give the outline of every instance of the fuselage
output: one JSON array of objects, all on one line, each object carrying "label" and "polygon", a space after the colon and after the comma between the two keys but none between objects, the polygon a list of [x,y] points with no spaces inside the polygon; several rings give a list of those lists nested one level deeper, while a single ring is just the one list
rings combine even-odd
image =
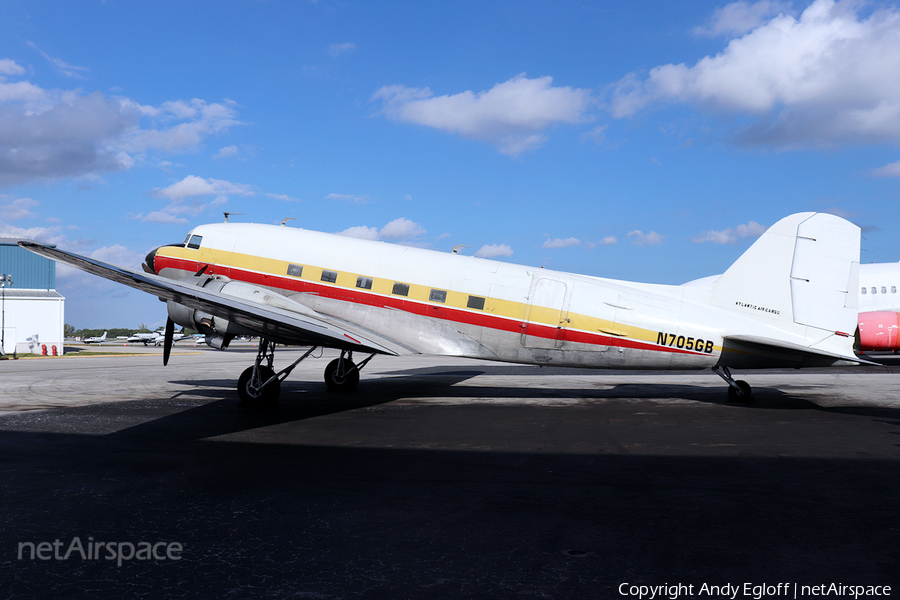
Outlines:
[{"label": "fuselage", "polygon": [[859,308],[860,312],[879,311],[900,311],[900,263],[874,263],[860,265],[860,274],[859,281],[860,285]]},{"label": "fuselage", "polygon": [[273,290],[318,312],[335,317],[397,341],[411,352],[460,356],[522,363],[604,368],[707,368],[719,363],[724,330],[765,335],[779,326],[709,304],[710,287],[643,284],[599,278],[287,227],[234,223],[198,226],[181,245],[163,246],[155,251],[151,268],[164,277],[179,278],[191,276],[205,268],[204,274],[221,276]]}]

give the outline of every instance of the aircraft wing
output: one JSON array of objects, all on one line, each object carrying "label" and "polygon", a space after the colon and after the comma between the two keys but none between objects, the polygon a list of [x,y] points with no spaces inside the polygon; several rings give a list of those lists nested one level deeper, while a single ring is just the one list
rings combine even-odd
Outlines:
[{"label": "aircraft wing", "polygon": [[316,345],[346,350],[393,355],[412,353],[409,349],[391,340],[338,319],[305,308],[301,313],[237,298],[201,287],[188,280],[175,280],[114,265],[34,242],[19,241],[19,245],[35,253],[90,273],[154,295],[165,301],[170,301],[226,319],[276,343],[304,345]]}]

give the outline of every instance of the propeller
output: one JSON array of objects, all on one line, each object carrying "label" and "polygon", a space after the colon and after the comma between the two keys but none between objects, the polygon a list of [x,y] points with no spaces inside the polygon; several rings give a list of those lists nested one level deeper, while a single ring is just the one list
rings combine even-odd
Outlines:
[{"label": "propeller", "polygon": [[164,367],[168,362],[173,342],[174,330],[175,323],[173,322],[171,318],[167,318],[164,335],[163,360]]}]

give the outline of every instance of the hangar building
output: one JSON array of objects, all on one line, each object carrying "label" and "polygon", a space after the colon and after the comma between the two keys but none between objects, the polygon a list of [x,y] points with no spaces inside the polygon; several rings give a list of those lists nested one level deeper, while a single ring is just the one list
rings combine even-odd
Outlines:
[{"label": "hangar building", "polygon": [[17,239],[0,237],[0,275],[7,275],[12,280],[0,283],[6,285],[0,289],[0,327],[2,331],[2,349],[4,354],[42,353],[44,345],[48,354],[52,354],[52,347],[56,346],[58,353],[62,354],[64,334],[64,297],[55,290],[56,280],[55,262],[18,247]]}]

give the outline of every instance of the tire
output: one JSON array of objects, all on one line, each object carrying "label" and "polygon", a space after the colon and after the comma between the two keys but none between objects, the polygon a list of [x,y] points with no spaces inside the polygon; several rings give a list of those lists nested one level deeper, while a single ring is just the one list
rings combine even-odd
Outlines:
[{"label": "tire", "polygon": [[[280,394],[280,381],[276,379],[261,390],[254,389],[250,385],[253,374],[253,367],[251,366],[242,373],[238,381],[237,389],[241,406],[270,406],[275,404]],[[258,366],[260,379],[264,381],[268,380],[275,374],[273,370],[265,366]]]},{"label": "tire", "polygon": [[354,363],[348,359],[344,359],[345,374],[341,377],[337,372],[340,363],[340,359],[335,359],[328,364],[325,370],[324,379],[327,387],[329,391],[342,392],[350,392],[355,390],[359,382],[359,371]]},{"label": "tire", "polygon": [[736,380],[735,383],[739,386],[740,391],[731,386],[728,389],[729,400],[733,402],[749,403],[753,402],[752,390],[750,385],[746,381],[740,380]]}]

